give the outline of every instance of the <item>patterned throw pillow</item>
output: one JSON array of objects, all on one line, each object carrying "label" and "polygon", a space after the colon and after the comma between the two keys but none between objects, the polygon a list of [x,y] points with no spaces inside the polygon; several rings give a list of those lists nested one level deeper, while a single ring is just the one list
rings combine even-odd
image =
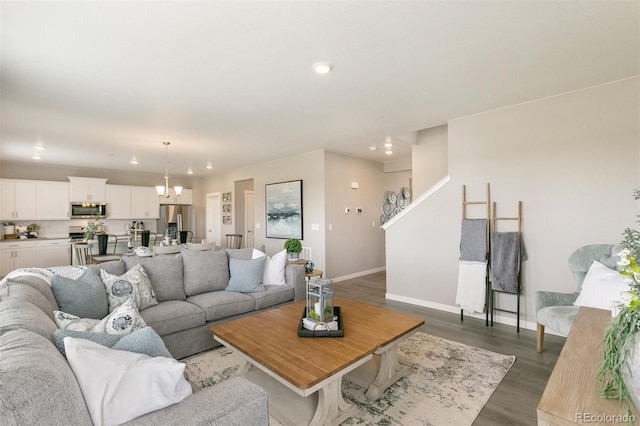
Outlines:
[{"label": "patterned throw pillow", "polygon": [[82,318],[75,315],[70,314],[60,311],[54,311],[54,316],[55,322],[58,328],[62,329],[85,332],[90,331],[102,320],[98,319]]},{"label": "patterned throw pillow", "polygon": [[117,335],[126,335],[136,330],[146,327],[146,324],[139,314],[139,313],[132,299],[129,299],[117,308],[110,314],[99,322],[91,331],[93,332]]},{"label": "patterned throw pillow", "polygon": [[101,277],[104,283],[107,293],[109,301],[109,312],[113,312],[117,308],[131,298],[137,309],[142,310],[158,304],[148,276],[141,264],[137,264],[122,275],[113,275],[101,269]]}]

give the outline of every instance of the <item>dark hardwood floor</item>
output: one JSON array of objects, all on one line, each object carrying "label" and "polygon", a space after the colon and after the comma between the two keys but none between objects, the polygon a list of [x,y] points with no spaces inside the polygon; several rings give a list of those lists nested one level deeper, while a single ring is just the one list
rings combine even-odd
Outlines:
[{"label": "dark hardwood floor", "polygon": [[515,356],[516,360],[513,366],[476,419],[474,425],[482,426],[487,425],[533,425],[537,423],[536,408],[564,343],[564,338],[546,334],[545,339],[545,351],[540,354],[536,352],[536,338],[535,331],[521,329],[517,334],[515,327],[494,323],[494,327],[485,327],[485,321],[466,317],[462,323],[459,315],[385,299],[386,285],[384,271],[339,282],[334,284],[334,295],[343,297],[425,318],[425,323],[420,330],[439,337],[496,352]]}]

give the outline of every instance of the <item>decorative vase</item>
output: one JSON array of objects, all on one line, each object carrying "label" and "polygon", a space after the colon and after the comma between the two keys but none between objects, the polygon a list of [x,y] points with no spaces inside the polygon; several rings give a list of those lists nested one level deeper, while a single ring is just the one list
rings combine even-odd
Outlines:
[{"label": "decorative vase", "polygon": [[100,234],[97,236],[98,240],[98,245],[99,255],[105,255],[107,250],[108,239],[108,235],[106,234]]},{"label": "decorative vase", "polygon": [[314,263],[310,260],[305,263],[305,271],[306,273],[310,273],[313,272],[314,267]]},{"label": "decorative vase", "polygon": [[625,355],[621,366],[623,379],[629,393],[629,398],[633,403],[635,407],[640,407],[640,339],[637,333],[628,344],[628,350],[622,351]]},{"label": "decorative vase", "polygon": [[146,230],[144,232],[143,230],[141,234],[142,238],[142,246],[147,247],[149,247],[150,233],[150,231]]},{"label": "decorative vase", "polygon": [[291,260],[298,260],[299,258],[299,253],[295,253],[292,252],[288,253],[288,259]]}]

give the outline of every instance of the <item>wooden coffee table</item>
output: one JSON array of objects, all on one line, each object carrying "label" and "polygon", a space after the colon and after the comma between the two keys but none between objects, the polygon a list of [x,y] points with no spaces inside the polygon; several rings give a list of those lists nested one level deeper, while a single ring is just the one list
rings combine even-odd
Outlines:
[{"label": "wooden coffee table", "polygon": [[298,338],[297,330],[304,306],[304,302],[295,303],[210,327],[216,340],[243,356],[246,362],[237,372],[262,387],[268,392],[270,414],[283,424],[337,425],[360,412],[355,405],[343,399],[341,390],[342,378],[349,373],[349,379],[366,388],[368,397],[376,399],[391,384],[408,373],[397,361],[396,348],[400,341],[423,324],[424,319],[345,299],[335,297],[333,305],[341,307],[344,337],[334,338]]}]

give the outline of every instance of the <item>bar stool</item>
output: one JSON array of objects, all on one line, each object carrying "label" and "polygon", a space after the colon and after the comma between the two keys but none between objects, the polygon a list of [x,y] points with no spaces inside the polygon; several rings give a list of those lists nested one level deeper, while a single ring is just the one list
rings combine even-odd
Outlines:
[{"label": "bar stool", "polygon": [[226,234],[227,240],[227,248],[237,249],[241,248],[242,240],[242,234]]}]

